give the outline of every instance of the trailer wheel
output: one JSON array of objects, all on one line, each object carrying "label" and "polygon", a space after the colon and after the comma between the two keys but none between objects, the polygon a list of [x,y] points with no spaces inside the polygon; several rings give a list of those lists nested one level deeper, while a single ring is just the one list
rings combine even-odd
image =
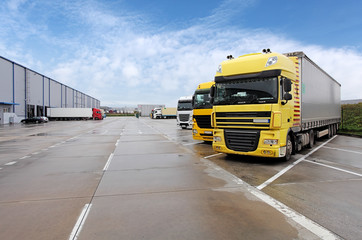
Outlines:
[{"label": "trailer wheel", "polygon": [[307,146],[309,148],[313,148],[315,141],[314,132],[315,131],[311,130],[309,132],[309,142]]},{"label": "trailer wheel", "polygon": [[336,135],[337,133],[337,128],[336,124],[333,124],[333,132],[334,134],[332,135]]},{"label": "trailer wheel", "polygon": [[291,158],[292,153],[293,149],[293,143],[292,143],[290,135],[288,133],[287,137],[286,146],[286,153],[285,157],[282,158],[282,160],[286,162],[290,160]]},{"label": "trailer wheel", "polygon": [[333,129],[332,125],[328,125],[328,138],[331,138],[333,135]]}]

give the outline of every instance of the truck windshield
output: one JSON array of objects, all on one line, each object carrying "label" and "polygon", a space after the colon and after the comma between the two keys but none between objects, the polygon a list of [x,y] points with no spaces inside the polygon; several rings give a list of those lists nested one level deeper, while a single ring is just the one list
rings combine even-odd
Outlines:
[{"label": "truck windshield", "polygon": [[278,99],[278,77],[272,77],[270,78],[246,79],[234,80],[226,82],[216,83],[216,92],[213,105],[227,105],[250,104],[277,103]]},{"label": "truck windshield", "polygon": [[194,109],[192,107],[192,102],[190,101],[180,101],[179,100],[177,109],[178,111],[183,110],[190,110]]},{"label": "truck windshield", "polygon": [[204,90],[199,90],[195,91],[194,98],[194,109],[207,109],[212,108],[212,106],[210,102],[210,98],[209,93],[210,93],[210,89],[202,89]]}]

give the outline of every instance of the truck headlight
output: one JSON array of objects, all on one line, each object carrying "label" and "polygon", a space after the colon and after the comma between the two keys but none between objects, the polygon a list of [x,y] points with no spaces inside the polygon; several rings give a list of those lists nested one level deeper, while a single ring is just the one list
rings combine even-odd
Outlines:
[{"label": "truck headlight", "polygon": [[278,144],[278,140],[274,139],[265,139],[264,142],[264,144],[269,145],[277,145]]},{"label": "truck headlight", "polygon": [[277,56],[273,56],[275,57],[270,57],[267,62],[265,66],[266,67],[270,66],[276,63],[277,63],[278,59]]},{"label": "truck headlight", "polygon": [[221,142],[221,137],[217,136],[214,136],[213,138],[214,142]]}]

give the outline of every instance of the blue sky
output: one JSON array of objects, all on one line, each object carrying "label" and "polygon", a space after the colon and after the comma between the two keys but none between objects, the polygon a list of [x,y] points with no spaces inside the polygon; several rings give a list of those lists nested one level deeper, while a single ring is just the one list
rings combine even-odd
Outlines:
[{"label": "blue sky", "polygon": [[277,52],[303,51],[334,78],[342,84],[342,99],[361,99],[362,65],[362,19],[359,14],[362,9],[362,2],[355,0],[338,1],[334,0],[306,1],[288,0],[227,0],[223,1],[209,0],[154,0],[112,0],[3,0],[0,9],[0,55],[101,100],[101,104],[115,107],[132,106],[139,104],[165,104],[170,107],[176,106],[177,99],[181,96],[191,95],[199,83],[213,80],[217,66],[230,54],[237,56],[254,52],[259,52],[265,47]]}]

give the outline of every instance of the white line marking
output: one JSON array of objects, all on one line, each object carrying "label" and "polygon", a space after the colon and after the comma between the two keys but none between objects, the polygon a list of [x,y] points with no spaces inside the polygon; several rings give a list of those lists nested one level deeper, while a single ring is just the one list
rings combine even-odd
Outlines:
[{"label": "white line marking", "polygon": [[69,240],[76,240],[78,237],[80,233],[86,219],[89,213],[90,209],[92,205],[93,204],[85,204],[79,217],[75,225],[69,238]]},{"label": "white line marking", "polygon": [[205,160],[207,165],[208,166],[222,172],[221,176],[229,176],[234,179],[233,181],[240,185],[244,185],[243,189],[246,189],[246,191],[258,198],[263,202],[269,205],[281,213],[288,218],[299,224],[314,234],[320,239],[327,239],[325,240],[334,239],[339,240],[340,238],[332,232],[310,219],[301,214],[297,212],[275,199],[254,187],[250,185],[241,179],[237,177],[231,173],[219,167],[215,164],[209,160]]},{"label": "white line marking", "polygon": [[36,152],[32,153],[32,155],[36,155],[40,153],[41,152]]},{"label": "white line marking", "polygon": [[192,143],[182,144],[185,146],[198,144],[201,142],[195,142],[197,143]]},{"label": "white line marking", "polygon": [[108,168],[110,164],[114,154],[112,153],[111,153],[103,169],[103,171],[106,171]]},{"label": "white line marking", "polygon": [[115,145],[117,147],[119,143],[120,139],[118,139]]},{"label": "white line marking", "polygon": [[28,155],[24,156],[18,159],[22,159],[20,160],[28,158],[31,156]]},{"label": "white line marking", "polygon": [[334,150],[343,151],[351,153],[362,154],[362,152],[354,151],[343,149],[335,148],[324,146],[324,148],[333,149]]},{"label": "white line marking", "polygon": [[11,161],[13,162],[9,162],[3,165],[8,166],[9,166],[13,165],[17,163],[17,161]]},{"label": "white line marking", "polygon": [[140,134],[143,134],[141,130],[138,130],[139,135]]},{"label": "white line marking", "polygon": [[321,239],[327,239],[325,240],[334,239],[341,239],[327,229],[301,214],[298,213],[291,209],[287,206],[266,194],[262,192],[249,188],[249,192],[260,199],[264,202],[283,214],[284,215],[289,218],[293,220],[297,223],[304,227],[308,230],[316,235]]},{"label": "white line marking", "polygon": [[344,172],[355,175],[361,177],[362,177],[362,174],[357,173],[350,171],[335,167],[320,163],[309,160],[304,159],[306,160],[303,161],[309,162],[314,164],[319,165],[330,168],[336,170]]},{"label": "white line marking", "polygon": [[272,177],[270,178],[262,184],[258,186],[257,185],[257,189],[261,190],[265,187],[267,186],[272,182],[278,178],[293,167],[297,164],[303,160],[303,158],[300,159],[294,162],[282,170]]},{"label": "white line marking", "polygon": [[209,156],[203,157],[206,159],[216,156],[223,154],[224,153],[216,153],[218,154],[214,154]]},{"label": "white line marking", "polygon": [[262,184],[258,186],[257,185],[257,189],[261,190],[267,186],[278,178],[286,172],[302,161],[309,156],[331,141],[338,136],[336,135],[321,145],[317,147],[307,154],[302,157],[285,168],[283,169],[278,173],[266,181]]}]

